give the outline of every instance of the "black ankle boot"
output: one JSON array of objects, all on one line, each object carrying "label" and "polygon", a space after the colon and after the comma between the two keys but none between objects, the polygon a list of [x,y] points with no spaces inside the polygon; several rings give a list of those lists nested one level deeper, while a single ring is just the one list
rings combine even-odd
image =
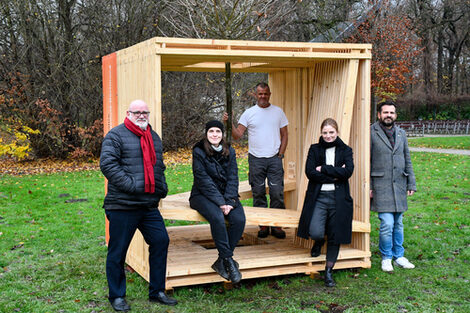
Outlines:
[{"label": "black ankle boot", "polygon": [[232,283],[237,283],[241,281],[242,276],[235,262],[232,257],[228,257],[230,258],[224,258],[223,261],[224,267],[227,273],[228,273],[229,279]]},{"label": "black ankle boot", "polygon": [[222,277],[227,280],[229,280],[229,275],[226,270],[224,264],[223,260],[221,257],[217,257],[219,258],[211,265],[212,269],[216,272]]},{"label": "black ankle boot", "polygon": [[318,241],[315,241],[315,242],[311,249],[311,256],[314,257],[318,257],[321,253],[321,249],[324,243],[323,239]]},{"label": "black ankle boot", "polygon": [[325,270],[324,278],[325,286],[328,287],[332,287],[336,286],[336,284],[333,278],[332,273],[332,267],[326,267]]}]

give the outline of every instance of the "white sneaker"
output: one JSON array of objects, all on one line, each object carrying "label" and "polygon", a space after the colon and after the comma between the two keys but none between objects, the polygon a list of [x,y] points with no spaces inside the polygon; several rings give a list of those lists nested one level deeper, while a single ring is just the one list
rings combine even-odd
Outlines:
[{"label": "white sneaker", "polygon": [[382,270],[386,272],[390,272],[394,270],[392,264],[392,259],[383,259],[381,265],[382,263]]},{"label": "white sneaker", "polygon": [[411,269],[415,268],[415,265],[410,262],[409,261],[409,260],[404,257],[400,257],[395,260],[395,263],[399,266],[406,269]]}]

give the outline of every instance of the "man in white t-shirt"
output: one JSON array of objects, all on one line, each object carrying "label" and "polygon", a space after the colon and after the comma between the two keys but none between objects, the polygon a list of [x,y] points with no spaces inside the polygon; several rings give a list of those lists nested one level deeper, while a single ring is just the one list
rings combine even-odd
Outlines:
[{"label": "man in white t-shirt", "polygon": [[[253,197],[253,205],[256,207],[268,207],[267,203],[265,181],[268,180],[270,200],[270,208],[285,209],[284,202],[284,172],[282,162],[287,145],[288,139],[288,131],[287,129],[288,121],[283,111],[280,107],[270,104],[269,100],[271,94],[269,86],[265,83],[259,83],[256,87],[256,94],[257,104],[245,111],[241,116],[237,127],[233,124],[232,137],[236,140],[242,137],[246,129],[248,129],[249,161],[249,181],[252,189]],[[285,233],[281,227],[271,227],[271,234],[278,238],[285,238]],[[269,236],[270,226],[260,226],[258,237],[263,238]],[[228,114],[225,112],[223,120],[228,121]]]}]

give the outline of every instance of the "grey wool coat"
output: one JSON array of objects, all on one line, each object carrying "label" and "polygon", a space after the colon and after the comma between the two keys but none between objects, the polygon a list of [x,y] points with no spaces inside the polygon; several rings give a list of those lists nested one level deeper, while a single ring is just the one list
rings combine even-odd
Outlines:
[{"label": "grey wool coat", "polygon": [[371,173],[370,188],[373,192],[373,196],[371,206],[371,210],[381,213],[388,212],[404,212],[408,209],[407,202],[407,191],[410,190],[416,191],[416,185],[415,176],[411,162],[409,149],[405,131],[397,127],[395,133],[395,144],[393,149],[389,140],[380,126],[378,121],[372,125],[370,130],[371,138]]}]

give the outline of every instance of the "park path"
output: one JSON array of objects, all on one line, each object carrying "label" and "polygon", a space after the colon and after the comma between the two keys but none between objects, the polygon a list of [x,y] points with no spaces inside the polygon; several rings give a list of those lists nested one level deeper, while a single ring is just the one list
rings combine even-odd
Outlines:
[{"label": "park path", "polygon": [[451,154],[466,155],[470,155],[470,150],[454,149],[441,149],[429,148],[413,147],[409,147],[409,150],[413,152],[425,152],[440,153]]}]

